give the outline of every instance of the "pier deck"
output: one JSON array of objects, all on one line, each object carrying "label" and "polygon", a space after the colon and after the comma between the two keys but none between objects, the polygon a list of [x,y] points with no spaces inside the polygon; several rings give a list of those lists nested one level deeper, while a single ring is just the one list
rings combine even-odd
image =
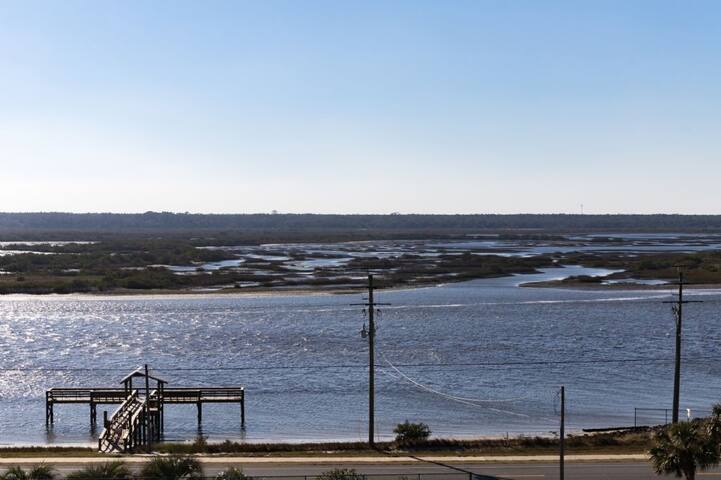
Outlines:
[{"label": "pier deck", "polygon": [[[245,387],[178,387],[174,388],[164,387],[158,400],[164,405],[170,405],[193,404],[197,406],[198,412],[198,423],[202,422],[202,405],[206,403],[239,403],[241,408],[241,426],[245,426]],[[96,424],[97,420],[96,406],[102,404],[122,404],[128,399],[128,392],[122,388],[52,388],[46,391],[46,425],[54,424],[54,406],[60,404],[88,404],[90,408],[90,417],[91,424]]]},{"label": "pier deck", "polygon": [[[116,404],[121,405],[109,418],[104,414],[104,430],[100,438],[99,445],[100,451],[127,451],[141,445],[146,445],[154,439],[159,441],[164,427],[163,413],[166,405],[175,405],[190,404],[196,405],[198,425],[202,424],[202,406],[206,403],[236,403],[240,405],[240,424],[242,429],[245,425],[245,390],[243,386],[227,387],[180,387],[170,388],[164,385],[168,382],[148,372],[147,365],[145,371],[138,369],[122,380],[123,388],[51,388],[46,391],[46,425],[54,424],[54,406],[64,404],[89,404],[91,426],[97,424],[97,405]],[[145,384],[145,389],[133,387],[133,378],[141,378]],[[158,384],[150,391],[149,380]]]},{"label": "pier deck", "polygon": [[[162,403],[171,404],[194,404],[199,402],[204,403],[241,403],[244,399],[244,387],[178,387],[174,388],[166,387],[163,391]],[[52,388],[46,391],[46,400],[51,403],[58,404],[71,404],[75,403],[84,404],[121,404],[126,400],[128,395],[126,390],[122,388]]]}]

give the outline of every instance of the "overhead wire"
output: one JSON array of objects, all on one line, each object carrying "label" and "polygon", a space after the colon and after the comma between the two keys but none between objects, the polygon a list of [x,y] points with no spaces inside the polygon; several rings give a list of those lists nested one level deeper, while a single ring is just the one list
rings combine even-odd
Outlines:
[{"label": "overhead wire", "polygon": [[520,397],[512,399],[500,399],[496,400],[490,399],[479,399],[463,397],[458,396],[445,393],[421,383],[408,376],[391,363],[384,354],[381,354],[383,358],[389,366],[403,378],[415,386],[420,389],[456,402],[471,406],[486,408],[504,413],[508,413],[518,415],[513,412],[509,412],[487,406],[487,404],[500,403],[509,403],[524,399],[524,397]]},{"label": "overhead wire", "polygon": [[[587,359],[525,361],[481,362],[408,363],[393,364],[397,367],[426,368],[469,367],[527,367],[565,365],[624,364],[630,363],[647,364],[659,362],[671,362],[674,358],[666,357],[638,357],[634,358],[610,359],[599,358]],[[206,367],[153,367],[153,370],[165,372],[202,372],[227,371],[297,370],[320,369],[368,369],[368,364],[326,364],[322,365],[288,365],[266,366],[228,366]],[[120,372],[127,371],[127,368],[115,367],[101,367],[97,368],[69,366],[23,367],[0,367],[0,371],[9,372],[38,372],[47,371],[70,372]],[[706,357],[686,357],[682,359],[685,363],[701,363],[721,361],[721,356],[708,356]]]}]

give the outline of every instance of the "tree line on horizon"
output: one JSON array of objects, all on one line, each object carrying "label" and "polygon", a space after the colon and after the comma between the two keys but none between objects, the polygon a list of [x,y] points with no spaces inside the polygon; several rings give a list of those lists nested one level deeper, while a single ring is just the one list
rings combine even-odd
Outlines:
[{"label": "tree line on horizon", "polygon": [[43,231],[83,231],[106,232],[141,231],[186,231],[303,230],[330,231],[397,230],[459,231],[480,230],[607,231],[707,232],[712,231],[721,231],[721,215],[643,214],[391,214],[282,214],[278,213],[262,214],[200,214],[161,212],[129,213],[82,213],[36,212],[32,213],[0,213],[0,232]]}]

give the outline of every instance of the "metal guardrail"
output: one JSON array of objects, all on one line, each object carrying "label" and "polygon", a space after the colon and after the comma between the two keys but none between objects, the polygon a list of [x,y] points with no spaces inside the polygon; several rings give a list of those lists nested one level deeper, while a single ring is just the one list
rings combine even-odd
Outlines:
[{"label": "metal guardrail", "polygon": [[[346,476],[348,480],[504,480],[500,477],[490,476],[468,472],[444,472],[442,473],[408,473],[378,474],[366,474],[358,473],[354,476],[350,475]],[[320,475],[245,475],[246,480],[321,480],[326,477]],[[165,480],[156,478],[138,476],[134,476],[133,480]],[[219,476],[203,476],[201,477],[193,477],[197,480],[215,480]],[[342,477],[333,477],[336,478],[344,478]]]},{"label": "metal guardrail", "polygon": [[[355,476],[348,476],[348,480],[437,480],[504,480],[500,477],[488,476],[474,473],[454,472],[446,473],[426,473],[386,474],[355,474]],[[318,480],[324,478],[321,473],[318,475],[245,475],[245,479],[250,480]],[[161,478],[136,476],[131,476],[135,480],[166,480]],[[203,476],[201,477],[192,477],[196,480],[216,480],[219,476]]]},{"label": "metal guardrail", "polygon": [[[418,473],[396,474],[359,474],[355,477],[348,477],[349,480],[411,480],[503,480],[499,477],[482,475],[480,474],[457,472],[449,472],[447,473]],[[268,476],[264,475],[256,476],[247,476],[247,480],[317,480],[325,478],[318,475],[275,476]],[[206,477],[205,480],[212,480],[216,477]],[[138,479],[141,480],[156,480],[154,479]]]},{"label": "metal guardrail", "polygon": [[[663,424],[668,424],[672,418],[673,408],[634,407],[634,427],[644,426],[648,426]],[[696,409],[678,409],[679,418],[684,419],[702,418],[710,416],[712,412],[710,410]],[[649,423],[643,420],[651,420]]]}]

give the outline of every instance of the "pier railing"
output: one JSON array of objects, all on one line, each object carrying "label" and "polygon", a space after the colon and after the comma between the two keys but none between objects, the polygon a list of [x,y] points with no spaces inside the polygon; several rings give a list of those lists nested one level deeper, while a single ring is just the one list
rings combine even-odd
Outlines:
[{"label": "pier railing", "polygon": [[[167,403],[194,403],[199,401],[204,402],[240,402],[244,396],[244,387],[210,387],[206,388],[186,387],[169,388],[165,387],[162,392],[162,402]],[[121,388],[100,388],[96,389],[80,388],[52,388],[47,391],[46,399],[53,403],[123,403],[127,398],[128,392]]]},{"label": "pier railing", "polygon": [[[49,428],[55,423],[55,406],[65,404],[88,404],[91,428],[97,426],[97,406],[105,404],[116,404],[120,405],[110,417],[103,411],[103,430],[98,444],[100,452],[123,452],[130,451],[139,446],[147,446],[161,439],[164,428],[164,412],[167,405],[191,404],[196,406],[198,426],[202,425],[203,406],[207,403],[237,403],[240,407],[240,427],[245,428],[245,390],[243,386],[221,387],[182,387],[168,388],[166,381],[153,372],[146,366],[134,370],[120,381],[122,388],[95,387],[91,388],[52,388],[46,390],[45,405],[45,423]],[[133,387],[133,379],[143,379],[145,388]],[[154,388],[150,391],[151,381]]]},{"label": "pier railing", "polygon": [[240,387],[221,387],[199,388],[163,388],[163,402],[168,403],[180,403],[207,402],[238,402],[242,400],[244,396],[244,388]]},{"label": "pier railing", "polygon": [[127,399],[128,393],[123,389],[115,388],[99,389],[77,388],[52,388],[46,392],[46,398],[55,403],[122,403]]},{"label": "pier railing", "polygon": [[137,441],[142,440],[139,436],[145,410],[145,406],[147,399],[139,396],[137,390],[134,390],[111,416],[100,435],[98,442],[99,450],[104,453],[124,452],[131,449]]}]

